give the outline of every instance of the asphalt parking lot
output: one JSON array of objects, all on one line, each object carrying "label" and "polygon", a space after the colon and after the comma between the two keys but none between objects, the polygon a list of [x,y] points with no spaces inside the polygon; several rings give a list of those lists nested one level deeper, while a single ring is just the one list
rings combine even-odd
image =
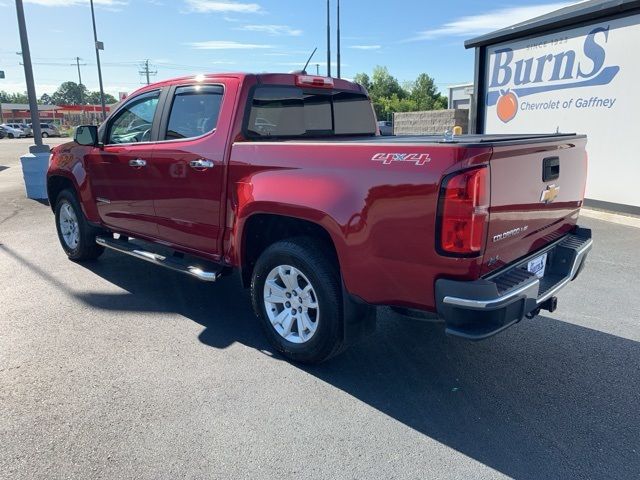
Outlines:
[{"label": "asphalt parking lot", "polygon": [[282,360],[271,351],[251,313],[248,296],[234,276],[212,286],[108,251],[97,262],[80,265],[68,261],[59,246],[50,207],[24,198],[18,155],[26,150],[29,140],[0,140],[0,479],[103,478],[250,478],[381,478],[639,479],[640,475],[640,285],[640,229],[586,218],[581,223],[594,229],[595,245],[583,275],[561,292],[558,311],[522,323],[485,342],[471,343],[446,337],[440,325],[411,321],[381,308],[377,334],[320,367],[300,367]]}]

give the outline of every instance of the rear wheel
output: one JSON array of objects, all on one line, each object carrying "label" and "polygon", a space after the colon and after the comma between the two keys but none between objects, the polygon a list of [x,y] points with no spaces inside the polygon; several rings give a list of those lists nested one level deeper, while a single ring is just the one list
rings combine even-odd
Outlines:
[{"label": "rear wheel", "polygon": [[14,134],[12,133],[8,133],[8,137],[9,139],[13,139],[14,138]]},{"label": "rear wheel", "polygon": [[57,231],[60,242],[65,252],[70,259],[76,261],[92,260],[97,258],[103,253],[104,248],[96,244],[95,240],[96,236],[100,231],[88,223],[81,209],[74,192],[68,189],[62,191],[57,198],[55,210]]},{"label": "rear wheel", "polygon": [[342,351],[344,340],[344,316],[339,273],[331,253],[321,242],[306,236],[290,240],[278,242],[267,248],[260,257],[254,269],[251,285],[251,291],[253,307],[272,345],[289,359],[305,363],[319,363]]},{"label": "rear wheel", "polygon": [[44,138],[48,138],[49,136],[50,135],[46,132],[42,132],[42,137]]}]

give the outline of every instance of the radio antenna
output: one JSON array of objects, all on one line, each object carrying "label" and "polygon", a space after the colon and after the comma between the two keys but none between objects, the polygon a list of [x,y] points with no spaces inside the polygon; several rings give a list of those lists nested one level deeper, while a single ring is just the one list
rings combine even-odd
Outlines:
[{"label": "radio antenna", "polygon": [[303,68],[303,73],[306,74],[306,70],[308,65],[313,57],[317,50],[317,47],[316,47],[311,54]]}]

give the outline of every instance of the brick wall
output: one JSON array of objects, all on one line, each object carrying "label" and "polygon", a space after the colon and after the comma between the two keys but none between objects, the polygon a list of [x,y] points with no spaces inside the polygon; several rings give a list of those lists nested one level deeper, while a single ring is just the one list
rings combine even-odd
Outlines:
[{"label": "brick wall", "polygon": [[464,134],[468,132],[469,114],[469,110],[465,109],[450,109],[446,110],[438,110],[418,112],[394,113],[394,134],[399,135],[422,134],[443,134],[447,129],[451,129],[455,126],[461,126]]}]

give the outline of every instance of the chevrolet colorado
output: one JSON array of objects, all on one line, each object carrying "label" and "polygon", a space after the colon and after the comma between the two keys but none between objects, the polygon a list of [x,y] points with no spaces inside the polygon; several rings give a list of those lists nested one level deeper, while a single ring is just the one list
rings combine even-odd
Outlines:
[{"label": "chevrolet colorado", "polygon": [[61,246],[72,261],[95,260],[106,248],[210,282],[239,268],[244,285],[250,288],[254,311],[274,347],[292,360],[311,363],[326,360],[375,328],[375,306],[389,305],[412,315],[426,314],[445,322],[447,334],[480,340],[544,309],[554,311],[557,292],[580,273],[592,244],[590,230],[577,226],[587,175],[586,137],[573,134],[533,135],[492,135],[380,137],[368,93],[361,86],[344,80],[298,74],[224,74],[180,78],[143,87],[120,104],[100,127],[78,126],[74,141],[53,148],[47,184]]}]

